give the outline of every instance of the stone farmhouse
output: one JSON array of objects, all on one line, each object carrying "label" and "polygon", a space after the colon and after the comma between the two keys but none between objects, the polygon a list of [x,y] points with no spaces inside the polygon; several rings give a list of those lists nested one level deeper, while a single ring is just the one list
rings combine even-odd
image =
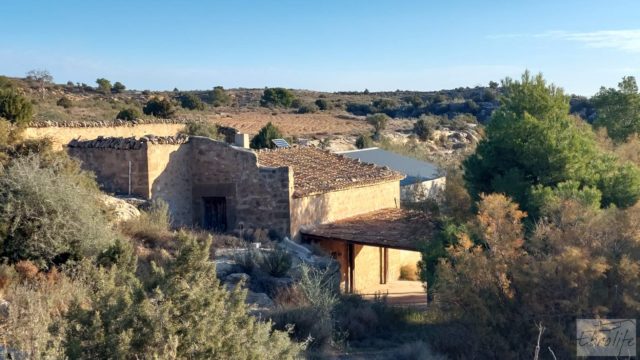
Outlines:
[{"label": "stone farmhouse", "polygon": [[419,243],[431,237],[434,225],[424,214],[400,209],[400,181],[405,175],[393,170],[311,147],[300,147],[255,151],[248,148],[248,135],[237,133],[235,145],[203,137],[175,137],[107,138],[99,137],[94,140],[73,140],[67,146],[69,154],[82,162],[84,168],[93,171],[105,191],[117,194],[126,194],[147,199],[161,199],[167,202],[175,226],[198,227],[220,232],[262,228],[299,242],[317,243],[341,263],[342,288],[348,292],[364,292],[399,278],[402,265],[414,265],[420,260]]}]

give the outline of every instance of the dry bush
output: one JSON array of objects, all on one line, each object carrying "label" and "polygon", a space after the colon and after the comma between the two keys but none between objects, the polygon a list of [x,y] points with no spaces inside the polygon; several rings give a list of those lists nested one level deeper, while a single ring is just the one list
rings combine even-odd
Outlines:
[{"label": "dry bush", "polygon": [[63,348],[63,339],[66,327],[65,315],[73,299],[86,299],[86,289],[82,282],[71,279],[56,272],[56,275],[39,277],[36,281],[26,282],[16,282],[9,284],[4,299],[9,302],[8,310],[5,316],[0,316],[0,343],[11,349],[19,349],[27,358],[36,359],[56,359],[65,358]]},{"label": "dry bush", "polygon": [[18,275],[14,267],[6,264],[0,264],[0,296],[4,291],[4,290],[10,286],[14,282],[18,279]]},{"label": "dry bush", "polygon": [[309,304],[304,294],[301,290],[300,287],[294,284],[294,285],[287,287],[279,287],[273,299],[276,305],[281,308],[288,308],[308,306]]},{"label": "dry bush", "polygon": [[417,264],[409,264],[401,266],[400,271],[400,280],[404,280],[413,281],[419,280],[419,276],[418,269],[416,265]]},{"label": "dry bush", "polygon": [[136,239],[143,241],[147,246],[156,247],[169,248],[174,235],[170,230],[171,219],[169,213],[169,208],[166,202],[158,200],[153,202],[147,211],[142,211],[140,216],[122,223],[121,228],[123,233]]},{"label": "dry bush", "polygon": [[31,262],[27,260],[17,262],[14,266],[16,271],[20,276],[22,280],[31,280],[35,279],[39,271],[38,267]]}]

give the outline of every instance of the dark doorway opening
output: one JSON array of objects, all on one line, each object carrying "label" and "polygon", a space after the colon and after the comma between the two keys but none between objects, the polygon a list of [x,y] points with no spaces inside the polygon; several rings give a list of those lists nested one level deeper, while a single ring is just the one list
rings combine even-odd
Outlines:
[{"label": "dark doorway opening", "polygon": [[204,219],[203,224],[204,228],[215,231],[219,232],[223,232],[227,231],[226,197],[203,197],[204,211]]}]

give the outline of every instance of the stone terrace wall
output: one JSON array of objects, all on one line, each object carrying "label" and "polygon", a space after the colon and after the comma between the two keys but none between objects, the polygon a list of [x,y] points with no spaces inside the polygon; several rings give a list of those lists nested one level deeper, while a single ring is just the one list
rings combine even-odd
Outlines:
[{"label": "stone terrace wall", "polygon": [[[94,139],[100,136],[109,137],[141,137],[149,134],[153,134],[157,136],[174,136],[184,128],[184,123],[146,123],[142,124],[130,124],[107,126],[109,125],[98,126],[88,125],[84,127],[80,126],[64,126],[30,127],[25,129],[23,134],[26,139],[38,139],[48,137],[53,141],[54,148],[61,149],[74,139]],[[92,124],[100,124],[98,123],[89,123]]]},{"label": "stone terrace wall", "polygon": [[239,228],[259,227],[278,231],[282,235],[290,236],[289,202],[293,189],[292,172],[287,168],[262,168],[257,166],[257,157],[252,151],[232,146],[225,143],[202,137],[191,137],[190,143],[191,157],[191,170],[193,186],[193,198],[194,219],[197,224],[201,224],[203,217],[203,197],[226,197],[228,230]]},{"label": "stone terrace wall", "polygon": [[380,209],[400,207],[400,190],[399,181],[391,181],[371,185],[297,198],[291,198],[291,233],[295,239],[299,239],[299,230],[305,226],[326,223],[362,214]]}]

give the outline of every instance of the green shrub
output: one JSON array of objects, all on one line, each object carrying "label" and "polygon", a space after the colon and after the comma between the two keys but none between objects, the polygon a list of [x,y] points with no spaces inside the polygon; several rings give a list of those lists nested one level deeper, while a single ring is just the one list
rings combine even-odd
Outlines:
[{"label": "green shrub", "polygon": [[47,165],[40,156],[34,155],[16,159],[0,176],[0,231],[3,240],[1,254],[13,261],[28,259],[34,261],[41,267],[48,267],[55,263],[64,263],[68,258],[73,260],[96,255],[113,243],[115,235],[108,223],[98,199],[95,185],[85,173],[75,168],[69,168],[68,164],[58,159],[51,159]]},{"label": "green shrub", "polygon": [[185,124],[185,128],[179,132],[182,134],[193,136],[201,136],[208,137],[214,139],[219,139],[220,137],[218,126],[217,124],[206,122],[202,122],[190,121]]},{"label": "green shrub", "polygon": [[216,107],[225,106],[231,104],[231,97],[227,93],[222,86],[216,86],[213,90],[208,93],[208,99],[209,103]]},{"label": "green shrub", "polygon": [[273,139],[282,138],[282,134],[279,129],[270,122],[268,122],[259,132],[259,133],[252,138],[251,143],[251,148],[257,149],[268,148],[273,148],[274,146],[272,142]]},{"label": "green shrub", "polygon": [[364,134],[360,134],[356,140],[355,144],[358,149],[362,149],[369,148],[373,146],[373,140],[370,135]]},{"label": "green shrub", "polygon": [[261,106],[268,107],[272,106],[279,107],[283,107],[288,108],[293,106],[293,102],[295,98],[294,94],[290,90],[283,88],[268,88],[264,90],[264,91],[260,102]]},{"label": "green shrub", "polygon": [[337,303],[339,299],[338,294],[338,290],[335,285],[336,283],[335,274],[331,268],[319,269],[311,267],[303,263],[300,266],[300,280],[298,284],[302,293],[304,294],[307,300],[314,308],[319,309],[321,313],[330,314]]},{"label": "green shrub", "polygon": [[144,114],[162,118],[169,118],[175,114],[175,110],[171,101],[165,98],[159,99],[161,98],[154,97],[147,102],[143,109]]},{"label": "green shrub", "polygon": [[73,106],[71,99],[65,96],[62,96],[56,103],[56,105],[64,108],[67,109]]},{"label": "green shrub", "polygon": [[15,124],[22,126],[28,126],[33,116],[33,107],[31,102],[25,97],[14,90],[10,89],[6,89],[4,90],[0,90],[0,117],[4,118]]},{"label": "green shrub", "polygon": [[110,81],[104,78],[97,78],[96,82],[98,86],[98,91],[102,92],[104,94],[108,94],[111,92],[112,86]]},{"label": "green shrub", "polygon": [[262,256],[260,260],[260,268],[265,272],[272,276],[277,277],[282,277],[286,275],[291,268],[292,264],[292,258],[290,254],[285,250],[280,248],[275,249],[267,252],[263,252]]},{"label": "green shrub", "polygon": [[117,115],[116,114],[116,119],[131,121],[135,120],[141,117],[142,115],[140,111],[136,108],[127,108],[119,111]]},{"label": "green shrub", "polygon": [[182,107],[189,110],[202,110],[206,109],[204,104],[200,98],[194,94],[190,93],[187,93],[180,96],[179,99],[181,106]]},{"label": "green shrub", "polygon": [[261,261],[259,252],[255,248],[249,247],[247,250],[236,254],[234,257],[234,261],[247,273],[251,274],[255,269],[260,267],[260,263]]},{"label": "green shrub", "polygon": [[323,111],[330,110],[333,108],[333,105],[329,100],[320,98],[315,101],[315,105],[319,108],[318,109]]},{"label": "green shrub", "polygon": [[381,132],[385,129],[390,117],[383,113],[377,113],[372,115],[367,116],[367,122],[374,127],[374,136],[373,134],[374,139],[379,140],[381,136]]},{"label": "green shrub", "polygon": [[315,104],[301,104],[303,105],[299,106],[297,112],[300,114],[312,113],[316,113],[319,109]]},{"label": "green shrub", "polygon": [[66,317],[69,324],[65,333],[65,354],[67,358],[148,358],[235,359],[296,359],[307,344],[292,343],[287,332],[273,330],[271,322],[264,322],[250,315],[245,304],[246,292],[240,289],[229,292],[220,283],[216,275],[215,265],[209,260],[211,239],[201,242],[185,233],[180,233],[177,240],[178,247],[175,253],[175,260],[169,262],[164,269],[155,272],[155,284],[152,291],[147,292],[138,279],[133,276],[131,270],[126,271],[119,267],[97,271],[92,286],[89,301],[77,301],[73,303]]},{"label": "green shrub", "polygon": [[414,125],[414,126],[413,130],[417,137],[422,141],[427,141],[431,136],[433,132],[433,130],[432,125],[427,122],[424,118],[419,118]]},{"label": "green shrub", "polygon": [[111,90],[113,93],[123,93],[126,88],[126,86],[120,82],[115,82],[112,87]]}]

